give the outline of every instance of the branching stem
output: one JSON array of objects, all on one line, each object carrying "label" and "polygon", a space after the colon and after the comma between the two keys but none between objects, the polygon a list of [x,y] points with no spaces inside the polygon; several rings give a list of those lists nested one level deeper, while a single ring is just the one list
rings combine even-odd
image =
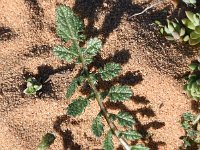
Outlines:
[{"label": "branching stem", "polygon": [[142,11],[138,13],[136,13],[129,17],[129,19],[135,16],[142,15],[143,14],[150,9],[164,2],[162,0],[160,1],[156,2],[158,3],[153,4],[148,7],[147,7]]},{"label": "branching stem", "polygon": [[104,117],[105,117],[106,120],[113,133],[117,138],[120,142],[121,144],[125,149],[126,150],[131,150],[131,148],[128,144],[126,140],[118,136],[118,132],[116,127],[114,123],[109,119],[108,113],[101,100],[100,95],[100,94],[96,88],[96,87],[93,82],[90,76],[89,75],[88,68],[86,64],[82,53],[81,52],[80,46],[79,45],[76,40],[72,40],[76,47],[78,51],[79,55],[82,65],[83,68],[85,73],[86,73],[86,77],[88,80],[89,84],[93,91],[95,95],[95,97],[102,112]]}]

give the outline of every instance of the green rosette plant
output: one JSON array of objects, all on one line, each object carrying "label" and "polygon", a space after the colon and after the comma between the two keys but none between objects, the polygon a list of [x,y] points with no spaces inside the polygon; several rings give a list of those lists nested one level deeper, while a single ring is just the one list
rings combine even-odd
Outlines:
[{"label": "green rosette plant", "polygon": [[200,13],[198,13],[194,14],[194,13],[190,11],[186,11],[186,14],[187,18],[183,19],[182,22],[189,30],[188,33],[189,31],[189,44],[192,45],[196,45],[200,43]]},{"label": "green rosette plant", "polygon": [[188,112],[187,112],[182,115],[182,126],[185,131],[185,136],[183,136],[179,139],[182,139],[184,143],[183,142],[183,147],[184,149],[188,149],[193,147],[195,149],[200,149],[200,115],[193,115],[192,113]]},{"label": "green rosette plant", "polygon": [[188,78],[185,79],[187,79],[187,83],[185,84],[184,89],[188,94],[189,95],[195,100],[198,101],[200,100],[200,63],[198,60],[197,62],[191,63],[189,66],[189,67],[192,71],[190,75],[189,74]]},{"label": "green rosette plant", "polygon": [[167,25],[163,26],[165,25],[163,25],[158,21],[154,22],[159,25],[161,34],[163,34],[167,40],[172,40],[181,41],[179,42],[185,41],[185,42],[189,40],[188,38],[190,37],[186,35],[186,31],[184,27],[181,27],[180,23],[176,20],[176,22],[168,20],[167,21]]},{"label": "green rosette plant", "polygon": [[[122,102],[126,101],[130,99],[132,95],[132,91],[130,87],[123,85],[124,86],[119,85],[113,86],[105,91],[102,91],[97,88],[98,81],[102,80],[106,81],[110,81],[117,77],[122,69],[122,67],[118,64],[113,62],[105,64],[102,68],[96,70],[91,71],[88,66],[89,64],[93,62],[93,57],[97,55],[102,47],[102,42],[97,38],[92,38],[87,41],[84,34],[84,25],[78,16],[76,16],[70,8],[64,5],[59,5],[56,10],[56,26],[57,35],[61,38],[64,43],[70,43],[68,47],[63,44],[54,47],[53,52],[54,50],[55,55],[66,61],[70,63],[73,62],[79,64],[81,68],[79,76],[74,78],[68,87],[66,94],[66,98],[70,99],[78,87],[85,84],[89,85],[92,91],[86,96],[80,96],[72,101],[68,106],[66,110],[66,114],[72,117],[76,117],[83,113],[92,100],[96,100],[100,108],[100,111],[97,116],[93,119],[91,127],[92,131],[96,137],[101,137],[104,132],[104,125],[102,121],[103,117],[105,119],[110,129],[106,134],[105,139],[103,143],[103,150],[114,150],[114,145],[112,140],[113,136],[117,137],[117,138],[124,149],[129,150],[148,150],[148,148],[140,144],[136,145],[132,145],[128,144],[128,140],[135,141],[141,139],[141,134],[136,131],[134,127],[135,121],[131,114],[127,112],[121,111],[116,114],[112,114],[108,112],[104,104],[104,98],[114,103],[118,102]],[[118,125],[122,126],[123,130],[118,130],[116,123],[116,121]]]}]

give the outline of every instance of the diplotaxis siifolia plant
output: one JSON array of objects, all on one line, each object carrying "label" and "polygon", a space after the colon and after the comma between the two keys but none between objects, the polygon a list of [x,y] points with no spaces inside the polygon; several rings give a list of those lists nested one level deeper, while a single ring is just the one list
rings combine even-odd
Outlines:
[{"label": "diplotaxis siifolia plant", "polygon": [[[56,46],[54,50],[55,55],[66,61],[70,63],[73,62],[81,65],[82,67],[81,72],[79,76],[74,78],[68,87],[66,95],[66,99],[70,99],[78,87],[86,83],[91,87],[91,93],[86,97],[79,96],[77,99],[72,100],[72,103],[67,106],[66,113],[70,116],[75,117],[83,113],[86,108],[92,100],[96,100],[100,108],[100,112],[93,120],[91,127],[92,131],[96,137],[102,136],[104,132],[104,126],[105,126],[102,122],[103,117],[104,117],[110,129],[107,133],[105,139],[103,143],[103,150],[110,150],[114,149],[113,141],[112,140],[112,136],[116,136],[122,146],[126,150],[148,150],[148,148],[142,145],[129,145],[128,140],[134,141],[140,139],[142,136],[134,129],[135,121],[131,115],[127,112],[121,111],[116,114],[109,113],[104,105],[104,99],[106,98],[113,102],[122,102],[128,100],[132,95],[132,91],[130,87],[123,85],[112,86],[111,88],[106,91],[102,91],[97,89],[97,85],[99,80],[110,81],[114,78],[117,77],[122,69],[120,64],[114,63],[107,63],[104,67],[99,69],[94,72],[90,71],[88,65],[93,61],[93,57],[99,53],[102,46],[101,40],[95,38],[89,39],[87,42],[84,33],[83,35],[84,27],[83,22],[73,12],[70,8],[64,5],[59,5],[56,10],[56,29],[57,35],[63,40],[63,44]],[[120,126],[124,127],[124,130],[120,131],[116,125],[116,120]],[[64,43],[70,43],[70,46],[66,47]]]}]

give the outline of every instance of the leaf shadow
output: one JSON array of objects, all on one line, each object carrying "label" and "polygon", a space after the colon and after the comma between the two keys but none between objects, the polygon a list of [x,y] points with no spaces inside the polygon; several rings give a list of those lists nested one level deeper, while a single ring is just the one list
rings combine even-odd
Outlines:
[{"label": "leaf shadow", "polygon": [[69,116],[65,115],[57,117],[56,122],[55,120],[54,125],[53,127],[55,131],[60,135],[58,136],[61,136],[63,140],[63,149],[66,150],[72,149],[73,150],[81,150],[81,146],[76,143],[73,141],[74,139],[71,131],[67,129],[65,130],[62,129],[61,126],[64,122],[69,122],[69,118],[70,120]]},{"label": "leaf shadow", "polygon": [[[101,0],[97,2],[94,0],[86,0],[88,1],[80,0],[76,0],[73,8],[76,13],[83,19],[87,19],[88,23],[86,27],[86,34],[90,37],[96,36],[101,34],[103,38],[101,42],[105,43],[111,32],[112,32],[120,25],[122,17],[123,17],[125,13],[129,14],[137,11],[141,11],[142,7],[138,5],[134,5],[131,0],[122,0],[124,1],[118,0],[113,1],[109,0]],[[99,14],[104,15],[105,13],[105,18],[100,29],[97,29],[93,26],[95,25],[95,21],[98,21],[98,17],[96,16],[101,15]]]},{"label": "leaf shadow", "polygon": [[16,37],[16,35],[12,30],[11,28],[7,27],[5,27],[1,26],[0,29],[0,41],[7,41],[12,39],[12,38]]},{"label": "leaf shadow", "polygon": [[40,5],[38,1],[39,0],[26,0],[24,1],[26,5],[27,5],[30,10],[30,17],[32,22],[36,28],[37,29],[43,30],[42,29],[44,28],[43,21],[42,21],[44,17],[44,11],[42,7]]},{"label": "leaf shadow", "polygon": [[51,52],[49,51],[52,51],[53,48],[51,48],[53,47],[47,44],[37,45],[38,44],[34,45],[33,46],[28,48],[28,53],[23,54],[28,57],[37,57],[42,55],[43,54],[46,56],[47,55]]}]

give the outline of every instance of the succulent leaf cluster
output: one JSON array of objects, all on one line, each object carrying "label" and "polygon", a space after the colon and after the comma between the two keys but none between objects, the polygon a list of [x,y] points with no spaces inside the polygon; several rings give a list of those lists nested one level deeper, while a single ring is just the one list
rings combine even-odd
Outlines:
[{"label": "succulent leaf cluster", "polygon": [[26,82],[27,82],[27,87],[23,92],[28,95],[35,95],[37,91],[40,91],[38,90],[42,89],[42,84],[37,81],[34,77],[29,77],[31,78],[28,78]]},{"label": "succulent leaf cluster", "polygon": [[192,73],[188,76],[187,81],[187,82],[184,87],[184,89],[188,94],[189,95],[195,100],[198,101],[200,100],[200,63],[198,60],[197,62],[191,63],[189,66],[189,67],[192,71]]},{"label": "succulent leaf cluster", "polygon": [[200,147],[200,127],[199,129],[200,125],[200,115],[193,115],[192,113],[188,112],[187,112],[182,115],[182,127],[184,128],[185,132],[185,136],[182,136],[181,139],[182,139],[184,144],[183,143],[183,148],[186,149],[194,147],[192,148],[197,149],[199,149]]},{"label": "succulent leaf cluster", "polygon": [[[136,141],[142,137],[140,133],[139,133],[133,128],[136,123],[132,115],[127,112],[121,112],[121,111],[116,114],[112,114],[108,112],[104,105],[103,99],[106,99],[114,103],[121,102],[129,100],[132,95],[132,91],[130,87],[123,85],[124,86],[118,85],[112,86],[111,88],[104,91],[97,90],[97,86],[98,82],[102,80],[106,82],[112,80],[117,77],[120,73],[122,69],[120,64],[114,63],[107,63],[101,68],[95,71],[91,71],[88,66],[93,61],[93,57],[99,53],[102,47],[102,41],[96,38],[91,38],[87,42],[84,33],[84,26],[82,21],[73,12],[70,7],[63,5],[59,5],[56,10],[56,15],[57,35],[62,39],[63,43],[70,43],[70,45],[66,48],[65,44],[61,44],[57,46],[53,49],[55,55],[66,61],[70,63],[73,62],[81,65],[82,67],[79,75],[73,79],[67,89],[66,98],[70,99],[77,89],[78,87],[86,84],[89,85],[92,90],[87,96],[81,96],[71,101],[66,110],[66,114],[72,117],[76,117],[83,113],[92,100],[97,100],[100,108],[100,112],[93,120],[91,126],[92,131],[96,137],[101,137],[104,133],[104,128],[105,124],[101,120],[105,119],[110,128],[106,135],[103,145],[103,150],[110,150],[114,149],[114,145],[112,139],[113,135],[117,137],[122,145],[126,150],[148,150],[148,148],[140,144],[136,145],[129,145],[127,141],[128,140]],[[118,130],[115,124],[116,120],[120,126],[125,128],[122,130]]]},{"label": "succulent leaf cluster", "polygon": [[173,40],[182,41],[186,41],[188,40],[188,36],[186,34],[186,30],[185,28],[180,26],[180,24],[176,19],[175,23],[174,21],[167,20],[167,25],[164,26],[158,21],[155,22],[161,27],[160,32],[164,35],[167,40]]},{"label": "succulent leaf cluster", "polygon": [[164,26],[158,21],[155,22],[161,27],[160,31],[165,37],[168,40],[175,40],[183,42],[187,42],[191,45],[196,45],[200,43],[200,13],[198,13],[194,14],[194,13],[190,11],[186,11],[186,14],[187,18],[182,19],[182,24],[176,20],[176,22],[167,20],[167,25]]},{"label": "succulent leaf cluster", "polygon": [[183,19],[182,22],[189,30],[189,34],[190,38],[189,39],[189,44],[191,45],[195,45],[200,43],[200,13],[197,13],[195,14],[189,11],[186,11],[186,14],[187,18]]}]

